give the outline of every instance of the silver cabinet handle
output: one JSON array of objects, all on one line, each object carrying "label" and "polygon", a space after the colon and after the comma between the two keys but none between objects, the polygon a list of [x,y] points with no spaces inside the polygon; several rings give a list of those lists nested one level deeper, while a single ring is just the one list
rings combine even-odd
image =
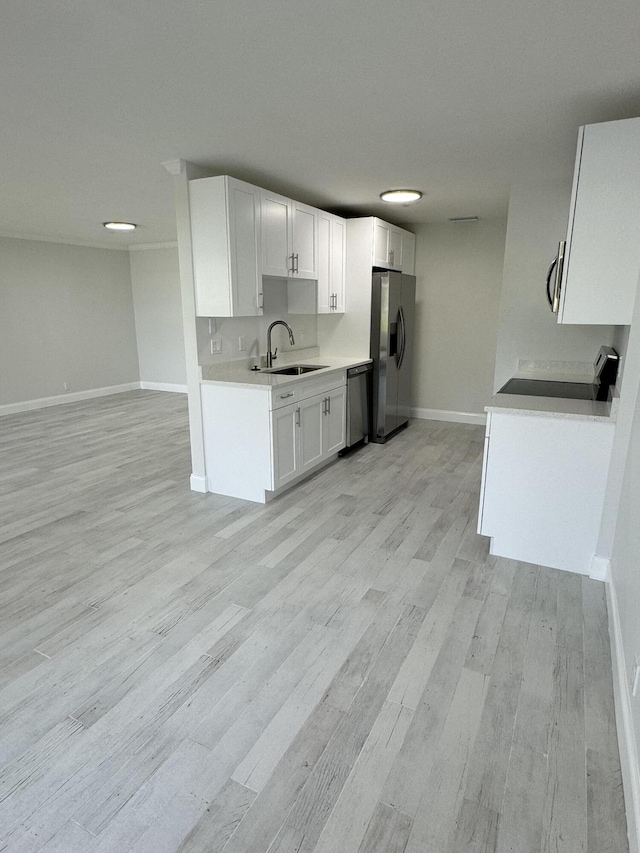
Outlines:
[{"label": "silver cabinet handle", "polygon": [[285,399],[294,396],[294,392],[290,392],[288,393],[279,395],[280,397],[280,399]]},{"label": "silver cabinet handle", "polygon": [[561,288],[564,264],[564,256],[566,241],[562,241],[559,243],[553,294],[552,310],[554,314],[558,314],[560,305],[560,300]]},{"label": "silver cabinet handle", "polygon": [[322,405],[322,412],[323,416],[326,415],[327,411],[327,398],[323,398]]},{"label": "silver cabinet handle", "polygon": [[299,270],[298,261],[299,263],[299,256],[296,252],[295,257],[295,273],[298,274]]},{"label": "silver cabinet handle", "polygon": [[300,422],[301,424],[300,417],[300,408],[299,406],[296,410],[296,421],[295,421],[297,426],[300,427]]},{"label": "silver cabinet handle", "polygon": [[389,262],[390,264],[394,264],[394,250],[389,250]]},{"label": "silver cabinet handle", "polygon": [[257,301],[257,305],[258,309],[263,309],[264,305],[263,292],[259,292],[258,294]]},{"label": "silver cabinet handle", "polygon": [[[294,257],[293,253],[289,256],[287,256],[287,268],[289,273],[293,274],[295,270],[294,269]],[[289,260],[290,262],[290,267],[289,264]]]},{"label": "silver cabinet handle", "polygon": [[327,414],[330,415],[331,413],[331,398],[329,397],[327,397]]}]

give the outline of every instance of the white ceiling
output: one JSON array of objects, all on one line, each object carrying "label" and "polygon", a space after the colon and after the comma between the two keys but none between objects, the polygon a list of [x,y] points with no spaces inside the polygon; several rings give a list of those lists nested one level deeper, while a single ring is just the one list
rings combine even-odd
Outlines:
[{"label": "white ceiling", "polygon": [[[571,176],[578,125],[640,114],[640,8],[636,0],[319,0],[59,0],[3,0],[0,27],[0,233],[113,247],[175,240],[171,179],[160,163],[179,157],[211,168],[211,173],[228,173],[336,212],[381,215],[398,223],[439,221],[456,215],[505,216],[511,182],[565,179]],[[396,209],[377,201],[381,190],[404,186],[422,189],[426,197],[416,206]],[[134,236],[105,234],[100,223],[113,218],[136,221],[141,226]]]}]

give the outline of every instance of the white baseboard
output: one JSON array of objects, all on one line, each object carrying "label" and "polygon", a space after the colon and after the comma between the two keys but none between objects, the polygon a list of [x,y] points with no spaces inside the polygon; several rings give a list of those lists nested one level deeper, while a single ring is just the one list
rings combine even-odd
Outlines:
[{"label": "white baseboard", "polygon": [[149,390],[178,393],[187,393],[187,385],[164,383],[141,381],[138,386],[144,390]]},{"label": "white baseboard", "polygon": [[591,560],[589,575],[591,579],[602,581],[606,583],[610,581],[610,559],[605,558],[594,555]]},{"label": "white baseboard", "polygon": [[77,392],[73,392],[15,403],[0,405],[0,416],[14,414],[47,407],[77,402],[93,398],[141,389],[139,381],[125,384],[110,386]]},{"label": "white baseboard", "polygon": [[190,477],[190,487],[192,491],[203,493],[207,493],[208,489],[207,478],[204,476],[196,475],[192,473]]},{"label": "white baseboard", "polygon": [[411,416],[415,418],[423,419],[462,423],[482,425],[486,425],[486,413],[481,414],[435,409],[415,408],[411,410]]},{"label": "white baseboard", "polygon": [[83,401],[89,399],[141,389],[180,393],[187,393],[187,385],[165,383],[143,382],[135,382],[76,392],[69,392],[64,394],[41,398],[9,404],[0,405],[0,416],[15,414],[47,407]]},{"label": "white baseboard", "polygon": [[634,731],[630,691],[626,671],[625,658],[614,579],[606,585],[613,673],[613,681],[618,735],[629,841],[631,851],[640,850],[640,766]]}]

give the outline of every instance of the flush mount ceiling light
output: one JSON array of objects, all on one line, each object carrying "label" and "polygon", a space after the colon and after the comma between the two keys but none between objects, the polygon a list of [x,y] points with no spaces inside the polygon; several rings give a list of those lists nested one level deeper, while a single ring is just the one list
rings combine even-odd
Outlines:
[{"label": "flush mount ceiling light", "polygon": [[449,219],[450,222],[475,222],[479,221],[479,217],[475,215],[469,215],[465,216],[451,217]]},{"label": "flush mount ceiling light", "polygon": [[422,192],[416,190],[406,189],[384,191],[380,196],[381,200],[389,203],[406,204],[419,201],[422,197]]},{"label": "flush mount ceiling light", "polygon": [[103,225],[106,229],[111,231],[120,232],[132,231],[136,229],[137,225],[133,223],[114,221],[104,222]]}]

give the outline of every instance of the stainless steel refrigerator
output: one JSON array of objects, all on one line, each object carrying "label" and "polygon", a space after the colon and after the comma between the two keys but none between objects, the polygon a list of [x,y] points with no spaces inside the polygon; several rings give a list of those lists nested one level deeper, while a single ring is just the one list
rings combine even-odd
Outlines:
[{"label": "stainless steel refrigerator", "polygon": [[396,432],[407,425],[410,417],[415,299],[415,277],[392,271],[375,271],[372,279],[371,357],[373,361],[372,416],[372,440],[382,444]]}]

